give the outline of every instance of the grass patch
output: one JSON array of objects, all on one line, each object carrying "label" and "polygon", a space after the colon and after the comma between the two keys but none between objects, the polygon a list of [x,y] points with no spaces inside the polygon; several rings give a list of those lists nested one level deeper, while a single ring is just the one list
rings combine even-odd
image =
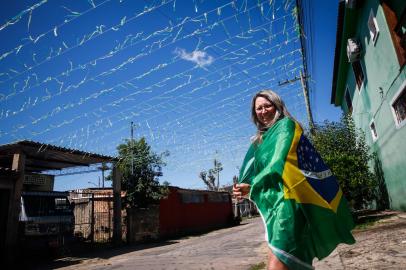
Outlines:
[{"label": "grass patch", "polygon": [[356,225],[355,229],[362,230],[369,229],[373,226],[380,222],[380,221],[391,217],[395,215],[397,215],[393,212],[384,211],[372,210],[360,210],[353,214]]},{"label": "grass patch", "polygon": [[248,269],[250,270],[261,270],[266,268],[266,264],[265,262],[261,262],[261,263],[253,265]]},{"label": "grass patch", "polygon": [[359,224],[358,223],[355,227],[355,230],[364,230],[369,228],[376,224],[377,221],[375,220],[373,221],[369,221]]}]

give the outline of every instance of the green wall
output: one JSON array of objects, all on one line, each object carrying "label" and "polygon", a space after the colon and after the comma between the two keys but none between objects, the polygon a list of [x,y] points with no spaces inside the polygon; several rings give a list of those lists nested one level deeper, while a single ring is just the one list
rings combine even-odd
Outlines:
[{"label": "green wall", "polygon": [[[383,10],[377,0],[364,1],[362,8],[358,9],[355,24],[355,36],[360,40],[363,52],[361,59],[361,64],[364,71],[364,82],[360,90],[356,89],[355,77],[352,68],[348,68],[346,81],[352,100],[353,111],[352,115],[356,125],[364,131],[367,143],[371,146],[371,150],[377,153],[381,161],[385,179],[391,200],[391,208],[395,209],[406,210],[406,125],[401,128],[397,129],[391,109],[391,101],[402,85],[406,80],[406,74],[405,69],[401,69],[398,62]],[[374,13],[379,27],[379,34],[375,44],[370,37],[367,23],[371,9]],[[373,118],[378,135],[377,140],[373,140],[369,125]],[[343,97],[341,106],[344,111],[349,111]],[[338,93],[345,93],[342,88]]]}]

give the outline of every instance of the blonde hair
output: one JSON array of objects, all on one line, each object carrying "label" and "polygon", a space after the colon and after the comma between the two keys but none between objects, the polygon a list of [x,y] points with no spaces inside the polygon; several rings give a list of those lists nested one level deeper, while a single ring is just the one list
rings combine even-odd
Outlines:
[{"label": "blonde hair", "polygon": [[[262,135],[273,125],[279,120],[285,117],[288,117],[295,121],[295,120],[288,111],[283,101],[280,96],[271,90],[262,90],[254,95],[252,99],[251,106],[251,117],[253,122],[257,128],[257,133],[250,139],[255,143],[262,143]],[[259,120],[256,113],[255,106],[255,102],[258,97],[262,97],[266,99],[272,103],[276,107],[276,112],[274,117],[272,121],[267,125],[262,124]]]}]

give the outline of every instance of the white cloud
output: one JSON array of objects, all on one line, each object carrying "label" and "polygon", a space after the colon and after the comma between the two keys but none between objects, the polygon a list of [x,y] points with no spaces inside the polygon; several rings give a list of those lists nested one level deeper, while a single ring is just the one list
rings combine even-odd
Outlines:
[{"label": "white cloud", "polygon": [[180,48],[176,48],[175,50],[175,54],[176,54],[182,58],[182,59],[196,63],[199,67],[202,67],[210,65],[214,60],[214,58],[206,53],[207,52],[197,50],[189,53],[185,50]]}]

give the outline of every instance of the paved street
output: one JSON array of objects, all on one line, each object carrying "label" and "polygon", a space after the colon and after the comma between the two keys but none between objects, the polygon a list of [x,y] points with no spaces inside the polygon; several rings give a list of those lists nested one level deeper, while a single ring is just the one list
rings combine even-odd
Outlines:
[{"label": "paved street", "polygon": [[[126,247],[122,250],[123,254],[115,255],[121,251],[105,252],[98,257],[89,259],[81,258],[68,258],[64,259],[65,262],[59,262],[61,265],[65,263],[72,263],[72,265],[63,267],[58,269],[73,269],[77,270],[84,269],[88,270],[93,269],[127,269],[148,270],[167,269],[165,270],[184,269],[247,269],[252,265],[265,261],[266,251],[264,244],[264,233],[261,218],[256,218],[245,222],[239,226],[215,231],[199,236],[188,237],[181,239],[167,242],[163,245],[139,250],[132,250]],[[51,265],[48,269],[52,269]]]},{"label": "paved street", "polygon": [[[91,270],[114,269],[156,270],[161,269],[169,270],[198,269],[214,269],[218,270],[229,269],[248,269],[252,266],[266,261],[267,248],[264,239],[264,232],[261,219],[256,218],[246,221],[240,226],[218,230],[203,235],[187,237],[182,239],[165,242],[160,244],[138,245],[94,252],[82,257],[69,257],[59,260],[48,266],[42,266],[35,269]],[[363,230],[355,231],[356,245],[340,245],[328,258],[314,264],[317,270],[371,269],[406,269],[406,213],[393,212],[385,214],[385,218]]]}]

